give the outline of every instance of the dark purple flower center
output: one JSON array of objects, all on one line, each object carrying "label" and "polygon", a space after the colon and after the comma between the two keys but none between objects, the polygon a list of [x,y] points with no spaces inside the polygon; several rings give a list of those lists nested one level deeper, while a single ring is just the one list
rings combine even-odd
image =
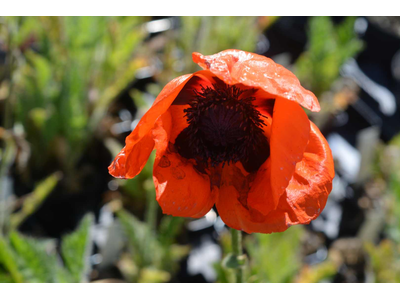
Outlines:
[{"label": "dark purple flower center", "polygon": [[270,155],[269,143],[263,133],[264,122],[261,114],[252,103],[255,99],[254,95],[255,89],[244,90],[232,85],[228,85],[216,78],[216,83],[211,87],[201,87],[201,90],[194,90],[194,97],[188,101],[189,107],[184,110],[189,126],[182,131],[176,139],[175,143],[178,153],[182,156],[189,159],[195,159],[199,168],[203,169],[209,165],[214,166],[222,164],[241,161],[247,172],[255,172]]}]

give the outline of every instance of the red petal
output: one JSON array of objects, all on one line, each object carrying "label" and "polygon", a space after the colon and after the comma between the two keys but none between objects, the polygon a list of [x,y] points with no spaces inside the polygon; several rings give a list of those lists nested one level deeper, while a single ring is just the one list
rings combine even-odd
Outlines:
[{"label": "red petal", "polygon": [[121,178],[126,179],[135,177],[142,170],[146,163],[154,147],[154,141],[151,132],[146,135],[134,145],[127,150],[127,146],[124,147],[116,157],[112,163],[108,168],[110,174],[117,178]]},{"label": "red petal", "polygon": [[159,116],[163,114],[170,106],[175,99],[183,88],[193,75],[183,75],[169,82],[164,88],[158,96],[154,102],[152,106],[142,118],[138,124],[135,129],[128,137],[125,144],[134,143],[139,140],[151,130]]},{"label": "red petal", "polygon": [[164,155],[169,145],[169,142],[172,130],[172,119],[171,114],[169,110],[163,114],[157,121],[154,127],[151,132],[152,132],[153,139],[155,143],[156,152],[155,161],[153,166],[153,170],[157,166]]},{"label": "red petal", "polygon": [[279,96],[297,102],[306,108],[312,111],[319,111],[320,107],[317,99],[313,93],[303,88],[295,75],[284,67],[276,63],[267,57],[243,51],[234,50],[226,50],[213,55],[205,56],[195,51],[192,55],[194,62],[199,64],[204,69],[208,69],[226,83],[231,85],[241,83],[248,86],[262,89],[272,96]]},{"label": "red petal", "polygon": [[209,175],[202,174],[195,170],[190,162],[182,158],[176,153],[171,153],[167,151],[160,159],[158,163],[154,168],[153,177],[156,189],[156,198],[163,211],[164,214],[169,214],[175,216],[199,218],[203,216],[211,209],[214,204],[218,191],[215,187],[211,190]]},{"label": "red petal", "polygon": [[310,131],[310,123],[306,114],[302,108],[295,102],[280,98],[275,101],[274,112],[272,122],[272,130],[270,143],[271,153],[270,160],[271,158],[271,182],[272,194],[275,208],[278,204],[279,199],[284,192],[294,172],[296,163],[301,161],[309,139]]},{"label": "red petal", "polygon": [[[280,198],[277,208],[272,210],[266,215],[261,214],[262,209],[254,209],[250,204],[251,199],[250,194],[247,202],[248,209],[241,203],[243,202],[240,190],[232,182],[232,176],[240,177],[236,170],[231,166],[225,166],[222,177],[219,195],[216,205],[219,213],[222,219],[229,227],[249,233],[255,232],[268,233],[286,231],[291,225],[300,224],[306,224],[317,217],[325,206],[327,199],[332,187],[332,182],[334,175],[334,167],[331,152],[328,144],[323,136],[315,125],[311,123],[309,143],[306,149],[301,162],[297,163],[295,172],[287,188]],[[268,187],[266,187],[265,194],[268,194]],[[231,170],[224,170],[229,167]]]},{"label": "red petal", "polygon": [[264,215],[266,215],[276,208],[277,204],[273,200],[271,184],[271,159],[267,159],[267,160],[260,168],[257,172],[254,180],[252,183],[251,188],[249,192],[247,202],[249,207],[258,211]]},{"label": "red petal", "polygon": [[302,160],[296,166],[296,171],[287,188],[287,201],[293,209],[301,223],[307,223],[311,220],[315,219],[325,207],[328,196],[332,188],[332,182],[334,175],[334,165],[332,155],[328,143],[315,124],[311,123],[310,139]]},{"label": "red petal", "polygon": [[150,131],[154,126],[157,120],[170,106],[186,83],[193,75],[185,75],[176,78],[167,84],[158,96],[150,109],[146,113],[132,132],[126,139],[126,145],[117,156],[109,167],[109,173],[115,177],[128,179],[136,176],[142,169],[146,163],[150,154],[154,147],[154,142]]},{"label": "red petal", "polygon": [[[238,189],[237,185],[233,184],[235,177],[241,177],[246,175],[238,173],[239,169],[233,165],[224,167],[219,194],[216,204],[217,209],[219,214],[226,225],[232,228],[250,233],[257,232],[265,233],[280,232],[285,230],[288,228],[288,224],[298,223],[296,216],[291,208],[286,201],[281,201],[276,209],[272,211],[266,216],[255,210],[250,207],[247,209],[243,204],[244,190]],[[282,198],[286,197],[285,193]]]}]

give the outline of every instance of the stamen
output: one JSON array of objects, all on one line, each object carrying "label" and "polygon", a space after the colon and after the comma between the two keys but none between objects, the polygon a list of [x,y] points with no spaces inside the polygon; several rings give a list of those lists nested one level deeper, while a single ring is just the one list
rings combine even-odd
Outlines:
[{"label": "stamen", "polygon": [[224,165],[241,161],[245,169],[249,172],[255,172],[269,156],[270,152],[268,141],[264,135],[262,127],[266,125],[261,114],[253,105],[255,89],[243,90],[234,85],[228,85],[215,77],[216,83],[211,87],[203,87],[199,90],[194,90],[194,97],[188,102],[189,106],[184,112],[189,126],[180,133],[175,142],[179,154],[189,159],[194,159],[202,166],[210,165],[214,167],[220,164]]}]

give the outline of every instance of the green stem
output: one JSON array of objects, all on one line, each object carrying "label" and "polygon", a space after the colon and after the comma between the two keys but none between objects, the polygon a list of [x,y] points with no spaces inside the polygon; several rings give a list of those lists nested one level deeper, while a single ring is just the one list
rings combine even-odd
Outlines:
[{"label": "green stem", "polygon": [[[234,257],[235,255],[238,261],[243,257],[242,238],[242,232],[231,228],[232,244],[232,250]],[[238,283],[243,283],[244,281],[243,266],[238,266],[233,270],[235,271],[236,281]]]}]

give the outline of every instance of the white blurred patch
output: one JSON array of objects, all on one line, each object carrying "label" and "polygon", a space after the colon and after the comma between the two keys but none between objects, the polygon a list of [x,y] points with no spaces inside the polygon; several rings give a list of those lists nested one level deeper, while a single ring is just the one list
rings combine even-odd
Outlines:
[{"label": "white blurred patch", "polygon": [[156,33],[168,30],[172,28],[172,23],[171,19],[165,18],[167,19],[163,19],[151,21],[146,23],[145,26],[146,30],[150,33]]},{"label": "white blurred patch", "polygon": [[343,176],[347,181],[352,183],[356,181],[359,173],[361,161],[361,156],[358,150],[345,140],[343,137],[336,133],[332,133],[326,138],[330,146],[334,160],[339,163],[337,167],[342,171]]},{"label": "white blurred patch", "polygon": [[358,18],[357,18],[354,24],[354,30],[357,34],[362,35],[364,35],[368,27],[368,23],[366,19],[362,17]]},{"label": "white blurred patch", "polygon": [[197,219],[193,221],[189,222],[187,226],[189,230],[193,231],[197,231],[202,230],[209,227],[213,226],[216,221],[217,217],[217,216],[214,210],[212,208],[205,216],[204,218]]},{"label": "white blurred patch", "polygon": [[211,240],[211,238],[207,236],[203,236],[201,242],[200,247],[196,248],[192,250],[188,258],[188,273],[191,275],[202,274],[208,282],[212,282],[216,280],[216,273],[213,267],[213,264],[221,260],[222,252],[219,246]]},{"label": "white blurred patch", "polygon": [[359,67],[357,63],[354,59],[349,59],[343,66],[341,71],[342,76],[351,78],[356,81],[359,86],[375,100],[378,102],[381,112],[387,116],[391,116],[395,113],[397,108],[396,101],[395,97],[392,92],[385,87],[378,84],[369,78]]},{"label": "white blurred patch", "polygon": [[321,214],[324,218],[318,218],[312,221],[312,227],[318,231],[323,232],[329,239],[334,239],[338,237],[341,218],[342,214],[342,210],[341,206],[337,203],[333,201],[328,201],[325,208]]}]

